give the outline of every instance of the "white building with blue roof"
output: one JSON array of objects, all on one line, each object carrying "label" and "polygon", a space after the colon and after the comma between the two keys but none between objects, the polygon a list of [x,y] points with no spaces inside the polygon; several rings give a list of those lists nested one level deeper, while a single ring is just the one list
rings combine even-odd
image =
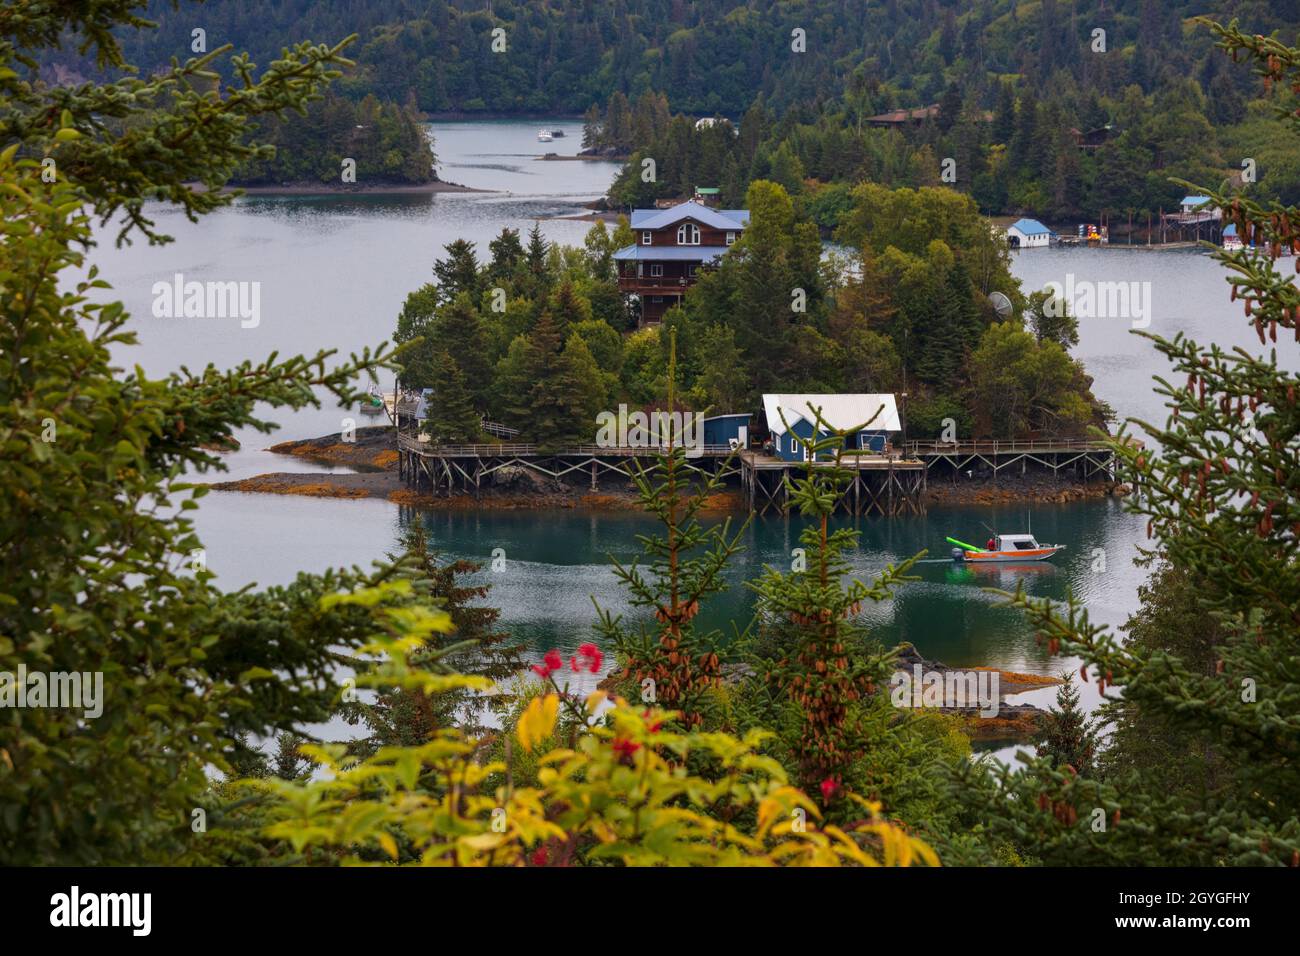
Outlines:
[{"label": "white building with blue roof", "polygon": [[1021,218],[1007,228],[1006,233],[1008,241],[1012,248],[1026,248],[1048,246],[1055,234],[1047,227],[1036,219]]}]

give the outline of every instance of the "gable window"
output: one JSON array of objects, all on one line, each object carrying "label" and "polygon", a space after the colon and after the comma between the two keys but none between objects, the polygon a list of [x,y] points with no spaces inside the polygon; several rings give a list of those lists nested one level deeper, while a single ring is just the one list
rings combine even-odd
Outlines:
[{"label": "gable window", "polygon": [[797,439],[792,436],[790,440],[791,450],[791,454],[800,455],[802,451],[800,443]]},{"label": "gable window", "polygon": [[650,273],[651,277],[659,277],[663,276],[663,264],[650,264]]},{"label": "gable window", "polygon": [[680,245],[700,245],[700,229],[693,223],[688,223],[681,224],[677,231],[677,243]]},{"label": "gable window", "polygon": [[726,234],[726,245],[729,246],[733,244],[736,240],[736,233],[733,231],[728,231]]},{"label": "gable window", "polygon": [[641,243],[648,246],[652,244],[652,232],[647,230],[641,232]]}]

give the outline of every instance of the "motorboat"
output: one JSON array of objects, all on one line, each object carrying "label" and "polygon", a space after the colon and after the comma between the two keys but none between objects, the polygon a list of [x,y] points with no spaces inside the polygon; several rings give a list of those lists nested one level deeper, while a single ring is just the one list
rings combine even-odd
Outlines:
[{"label": "motorboat", "polygon": [[945,539],[953,545],[952,556],[954,560],[977,564],[1035,561],[1044,560],[1065,549],[1066,545],[1039,543],[1032,534],[995,534],[991,540],[993,547],[980,548],[950,537]]}]

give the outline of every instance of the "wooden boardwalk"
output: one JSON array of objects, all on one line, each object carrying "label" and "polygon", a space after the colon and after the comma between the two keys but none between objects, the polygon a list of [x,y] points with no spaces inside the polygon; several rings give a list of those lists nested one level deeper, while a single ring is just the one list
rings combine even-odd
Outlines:
[{"label": "wooden boardwalk", "polygon": [[[1065,471],[1085,481],[1099,477],[1114,480],[1115,456],[1105,443],[1071,439],[1029,441],[909,442],[886,453],[846,455],[840,466],[850,474],[840,505],[845,512],[856,515],[924,514],[928,481],[991,476],[995,483],[1009,468],[1023,475],[1030,467],[1058,477]],[[637,473],[652,467],[660,448],[587,444],[547,450],[534,444],[510,442],[435,446],[406,434],[398,434],[399,474],[409,486],[439,496],[478,495],[508,471],[522,469],[553,480],[589,479],[592,491],[598,488],[601,477],[629,480]],[[790,509],[789,481],[802,475],[808,463],[786,461],[753,449],[737,450],[725,445],[707,445],[688,450],[685,467],[696,474],[738,480],[751,512],[786,514]],[[832,461],[815,463],[815,467],[832,467]]]},{"label": "wooden boardwalk", "polygon": [[971,477],[976,470],[990,471],[995,482],[1005,470],[1018,468],[1023,476],[1031,464],[1058,477],[1064,471],[1068,471],[1085,481],[1101,476],[1113,481],[1115,476],[1114,453],[1106,443],[1082,439],[1041,439],[1017,441],[976,441],[948,443],[933,441],[917,441],[905,443],[907,457],[923,460],[927,471],[935,476],[948,475],[955,482],[961,476]]}]

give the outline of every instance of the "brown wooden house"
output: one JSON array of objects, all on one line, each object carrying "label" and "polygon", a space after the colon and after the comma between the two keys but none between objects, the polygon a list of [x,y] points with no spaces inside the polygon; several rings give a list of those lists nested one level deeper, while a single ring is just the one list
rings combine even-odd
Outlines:
[{"label": "brown wooden house", "polygon": [[636,238],[636,243],[615,252],[619,287],[625,294],[639,299],[642,324],[658,322],[668,309],[678,304],[702,267],[720,258],[739,237],[749,219],[749,211],[713,209],[692,200],[666,209],[639,209],[632,212],[630,224]]}]

